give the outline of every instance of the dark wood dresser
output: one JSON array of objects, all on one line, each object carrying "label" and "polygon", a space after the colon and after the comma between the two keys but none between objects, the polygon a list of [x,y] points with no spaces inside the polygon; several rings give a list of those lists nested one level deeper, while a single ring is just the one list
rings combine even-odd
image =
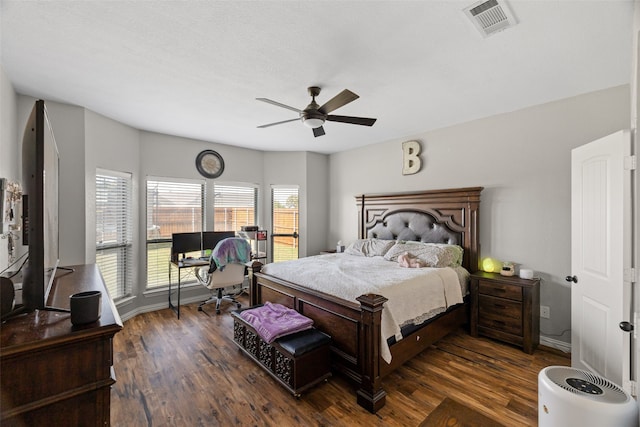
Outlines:
[{"label": "dark wood dresser", "polygon": [[479,271],[471,275],[471,313],[470,330],[472,336],[483,335],[522,347],[525,352],[531,354],[539,343],[540,279],[523,279],[517,276],[503,276],[499,274]]},{"label": "dark wood dresser", "polygon": [[71,266],[73,272],[59,271],[49,296],[47,306],[69,309],[69,296],[78,292],[93,290],[102,290],[101,318],[92,324],[77,326],[71,324],[69,313],[39,310],[11,318],[1,325],[0,336],[1,416],[0,423],[3,427],[49,425],[54,426],[108,426],[110,422],[110,390],[115,381],[113,363],[112,338],[123,326],[114,304],[108,296],[100,271],[96,265]]}]

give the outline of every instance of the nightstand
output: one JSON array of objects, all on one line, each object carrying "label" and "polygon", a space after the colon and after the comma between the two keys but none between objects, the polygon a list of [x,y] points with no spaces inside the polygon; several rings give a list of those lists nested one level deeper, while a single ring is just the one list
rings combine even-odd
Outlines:
[{"label": "nightstand", "polygon": [[470,325],[471,335],[475,337],[482,335],[519,346],[528,354],[532,354],[539,343],[540,279],[523,279],[517,276],[503,276],[499,274],[479,271],[471,275],[471,318]]}]

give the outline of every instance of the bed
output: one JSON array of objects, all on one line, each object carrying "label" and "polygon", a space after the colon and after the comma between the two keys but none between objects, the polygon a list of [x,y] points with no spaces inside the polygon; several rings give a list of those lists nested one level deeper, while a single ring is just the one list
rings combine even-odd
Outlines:
[{"label": "bed", "polygon": [[[388,348],[391,355],[389,364],[383,359],[382,314],[387,298],[375,293],[363,294],[351,301],[266,273],[254,267],[250,282],[250,305],[262,304],[268,301],[285,305],[313,319],[315,327],[332,336],[332,369],[344,375],[356,383],[357,387],[356,395],[358,404],[374,414],[385,405],[386,393],[382,386],[382,378],[450,332],[467,323],[468,319],[468,303],[465,301],[452,307],[396,341],[392,341]],[[481,187],[476,187],[407,193],[360,195],[355,198],[358,211],[358,239],[369,238],[455,244],[464,248],[462,266],[471,273],[478,269],[479,249],[479,211]]]}]

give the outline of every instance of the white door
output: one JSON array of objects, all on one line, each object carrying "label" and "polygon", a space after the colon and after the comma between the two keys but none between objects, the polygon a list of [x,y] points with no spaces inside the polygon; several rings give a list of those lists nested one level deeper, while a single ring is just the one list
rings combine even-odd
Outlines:
[{"label": "white door", "polygon": [[571,279],[572,321],[572,366],[591,371],[621,386],[629,380],[631,334],[622,331],[619,326],[620,321],[631,321],[631,302],[630,283],[624,283],[624,268],[630,266],[631,252],[631,216],[630,171],[624,169],[631,147],[629,131],[620,131],[572,150],[572,233],[571,275],[566,278]]}]

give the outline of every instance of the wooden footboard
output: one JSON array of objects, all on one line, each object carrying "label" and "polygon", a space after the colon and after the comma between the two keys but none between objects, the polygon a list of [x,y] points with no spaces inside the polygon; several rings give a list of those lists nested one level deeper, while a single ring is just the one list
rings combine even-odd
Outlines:
[{"label": "wooden footboard", "polygon": [[251,305],[262,304],[268,301],[289,307],[314,320],[314,326],[332,337],[332,370],[341,373],[357,384],[357,403],[374,414],[385,405],[386,393],[382,386],[382,378],[442,337],[466,322],[467,318],[465,305],[455,309],[395,344],[391,347],[392,363],[388,364],[380,357],[382,307],[387,300],[384,296],[372,294],[363,295],[357,298],[359,304],[339,299],[330,295],[307,289],[293,283],[265,274],[259,273],[259,267],[255,265],[250,274],[250,297]]},{"label": "wooden footboard", "polygon": [[315,327],[331,336],[332,340],[332,370],[339,372],[358,384],[357,401],[361,406],[374,413],[384,405],[386,394],[381,386],[380,361],[381,312],[383,304],[387,299],[378,295],[364,295],[358,298],[359,304],[342,300],[329,295],[308,290],[297,285],[272,276],[258,273],[258,269],[254,267],[250,282],[250,305],[262,304],[268,301],[289,307],[314,320]]}]

